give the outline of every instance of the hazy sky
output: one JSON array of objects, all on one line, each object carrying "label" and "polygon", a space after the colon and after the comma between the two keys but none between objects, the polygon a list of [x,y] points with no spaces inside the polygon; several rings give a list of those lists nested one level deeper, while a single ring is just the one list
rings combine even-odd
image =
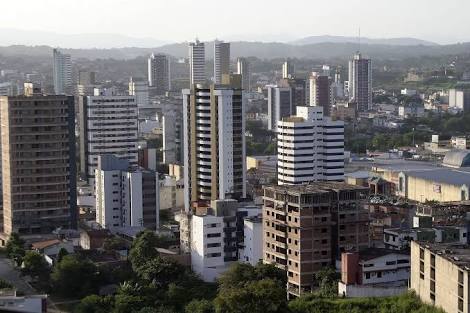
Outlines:
[{"label": "hazy sky", "polygon": [[337,35],[356,36],[360,26],[363,37],[415,37],[443,43],[462,41],[470,41],[470,0],[464,0],[282,0],[95,0],[1,0],[2,16],[0,20],[0,28],[12,28],[73,34],[82,33],[114,33],[139,37],[149,37],[169,41],[183,41],[193,39],[196,35],[203,40],[218,38],[232,40],[239,39],[256,40],[284,40],[295,39],[311,35]]}]

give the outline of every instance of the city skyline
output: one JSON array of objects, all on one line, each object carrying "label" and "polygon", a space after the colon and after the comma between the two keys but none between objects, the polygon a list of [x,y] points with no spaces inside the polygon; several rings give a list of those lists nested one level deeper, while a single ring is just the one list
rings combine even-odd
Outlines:
[{"label": "city skyline", "polygon": [[[444,7],[436,0],[420,0],[409,2],[402,0],[392,2],[384,1],[339,1],[313,4],[304,0],[296,0],[286,7],[266,6],[264,2],[241,0],[236,6],[248,8],[244,12],[245,23],[236,27],[224,21],[235,20],[238,10],[218,10],[221,5],[213,0],[204,0],[205,13],[212,19],[203,19],[196,25],[190,26],[181,21],[187,20],[200,4],[187,0],[148,3],[143,0],[132,1],[126,0],[77,1],[73,0],[65,1],[51,0],[36,2],[30,0],[23,2],[8,2],[3,4],[4,11],[13,13],[4,16],[0,22],[0,29],[33,29],[47,37],[47,32],[62,34],[113,34],[167,42],[191,41],[196,36],[205,41],[217,38],[229,41],[242,40],[289,41],[309,36],[320,35],[357,36],[360,27],[364,37],[379,38],[414,37],[443,44],[470,41],[470,32],[466,31],[470,25],[463,14],[470,8],[470,3],[454,0],[447,1]],[[424,8],[435,5],[440,8],[424,14],[415,14]],[[103,20],[101,15],[112,7],[114,13]],[[446,21],[436,28],[436,21]],[[20,22],[16,17],[20,15],[24,17]],[[62,14],[72,10],[75,14]],[[158,18],[150,16],[156,12]],[[355,18],[351,19],[353,13]]]}]

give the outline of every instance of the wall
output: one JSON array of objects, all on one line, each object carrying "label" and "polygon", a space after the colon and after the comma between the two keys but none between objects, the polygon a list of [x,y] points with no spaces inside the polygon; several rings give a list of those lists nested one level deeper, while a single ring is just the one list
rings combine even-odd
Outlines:
[{"label": "wall", "polygon": [[407,290],[407,286],[397,287],[382,287],[362,285],[346,285],[340,281],[338,284],[338,295],[343,296],[355,298],[358,297],[387,297],[399,295],[405,293]]}]

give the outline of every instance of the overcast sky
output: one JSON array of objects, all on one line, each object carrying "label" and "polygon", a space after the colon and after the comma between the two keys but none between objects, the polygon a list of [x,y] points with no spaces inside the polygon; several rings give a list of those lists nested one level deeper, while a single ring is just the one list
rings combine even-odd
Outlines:
[{"label": "overcast sky", "polygon": [[0,28],[11,28],[40,31],[49,31],[67,34],[98,33],[113,33],[138,37],[148,37],[168,41],[181,41],[190,40],[197,36],[203,40],[218,38],[230,40],[290,40],[312,35],[333,35],[356,36],[360,27],[363,36],[372,38],[413,37],[444,43],[470,41],[470,0],[464,0],[282,0],[100,0],[1,0],[2,17],[0,21]]}]

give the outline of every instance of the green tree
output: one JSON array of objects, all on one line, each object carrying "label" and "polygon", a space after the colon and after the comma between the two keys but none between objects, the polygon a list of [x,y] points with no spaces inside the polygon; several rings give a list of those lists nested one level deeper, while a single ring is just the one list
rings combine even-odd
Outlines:
[{"label": "green tree", "polygon": [[57,262],[60,263],[64,257],[65,256],[69,254],[67,250],[66,249],[62,247],[59,251],[57,257]]},{"label": "green tree", "polygon": [[286,282],[286,276],[284,272],[271,264],[266,264],[260,263],[255,266],[251,266],[250,264],[237,262],[230,267],[226,272],[222,274],[219,280],[220,289],[230,288],[237,287],[243,287],[246,283],[259,280],[266,279],[270,279],[277,283],[281,287],[285,286]]},{"label": "green tree", "polygon": [[82,297],[88,295],[97,291],[100,284],[100,276],[96,266],[91,262],[85,259],[81,259],[75,255],[67,255],[63,257],[62,261],[55,266],[51,275],[52,284],[54,288],[60,295],[68,297]]},{"label": "green tree", "polygon": [[185,306],[185,313],[215,313],[215,309],[213,304],[211,301],[207,300],[193,300]]},{"label": "green tree", "polygon": [[104,240],[103,246],[104,250],[109,251],[113,251],[126,249],[127,245],[124,239],[115,236],[115,237],[108,238]]},{"label": "green tree", "polygon": [[25,244],[24,240],[16,233],[12,233],[6,245],[6,251],[8,258],[12,259],[16,264],[17,266],[21,266],[22,260],[25,254],[24,244]]},{"label": "green tree", "polygon": [[220,290],[218,295],[214,301],[216,310],[217,313],[244,313],[248,312],[253,313],[285,313],[287,310],[287,303],[285,290],[279,286],[276,282],[270,279],[265,279],[257,281],[253,281],[246,283],[243,287],[225,288]]},{"label": "green tree", "polygon": [[158,253],[156,249],[157,245],[158,239],[154,232],[146,230],[137,235],[137,238],[133,241],[131,249],[129,255],[129,259],[135,272],[138,273],[140,267],[150,260],[157,257]]},{"label": "green tree", "polygon": [[326,267],[315,273],[315,279],[319,287],[318,294],[323,297],[336,297],[338,294],[338,290],[337,286],[338,286],[339,275],[334,269],[330,267]]},{"label": "green tree", "polygon": [[185,277],[186,269],[181,265],[172,260],[159,257],[155,257],[150,259],[138,268],[137,275],[146,282],[150,283],[159,288],[167,288],[169,284],[181,281],[181,279]]},{"label": "green tree", "polygon": [[49,275],[49,266],[42,255],[35,251],[27,251],[23,259],[23,272],[33,277],[37,277],[43,280],[47,279]]},{"label": "green tree", "polygon": [[90,295],[82,299],[74,311],[74,313],[107,313],[111,312],[111,310],[114,304],[113,303],[114,300],[112,296],[103,297],[96,295]]}]

